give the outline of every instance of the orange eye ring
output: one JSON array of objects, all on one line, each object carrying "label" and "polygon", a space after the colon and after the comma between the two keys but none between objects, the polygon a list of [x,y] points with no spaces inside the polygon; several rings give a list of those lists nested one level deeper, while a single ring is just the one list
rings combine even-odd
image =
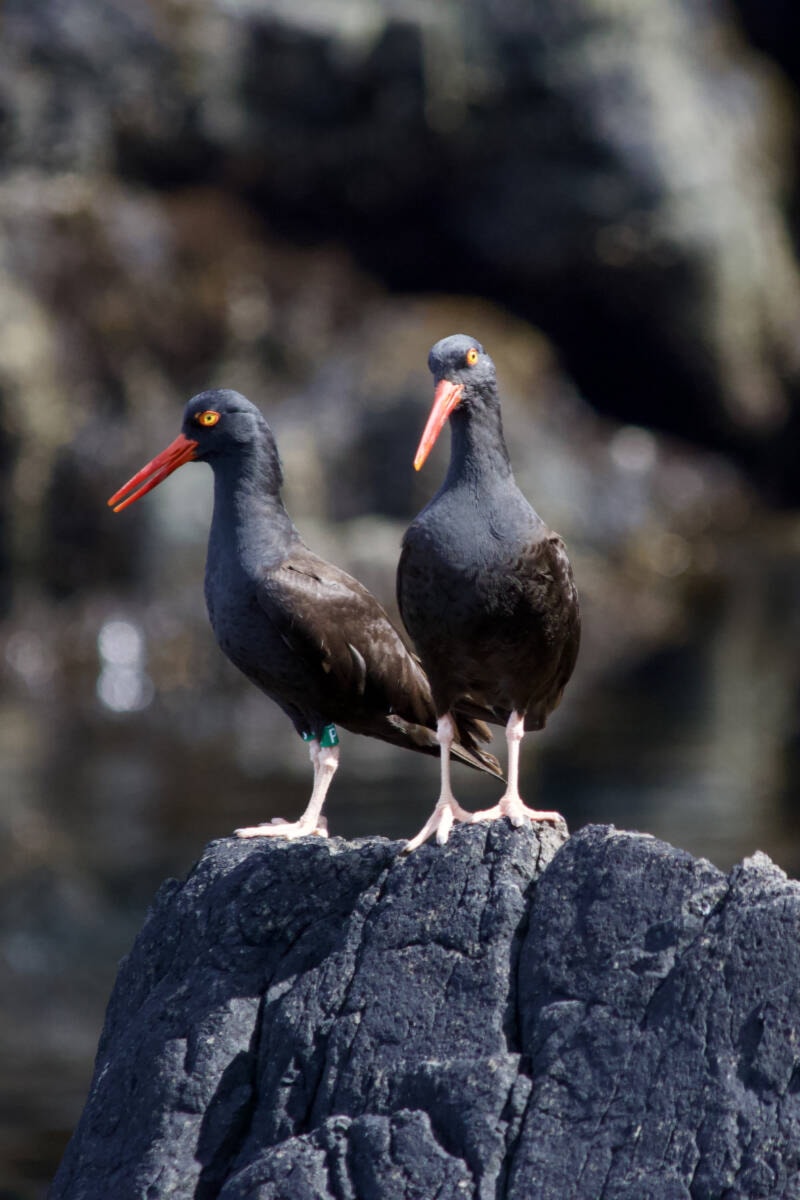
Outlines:
[{"label": "orange eye ring", "polygon": [[198,424],[207,427],[211,427],[217,424],[220,419],[220,414],[213,410],[207,410],[196,415],[195,419]]},{"label": "orange eye ring", "polygon": [[466,353],[465,357],[467,365],[473,366],[478,362],[479,356],[479,352],[475,347],[471,347]]}]

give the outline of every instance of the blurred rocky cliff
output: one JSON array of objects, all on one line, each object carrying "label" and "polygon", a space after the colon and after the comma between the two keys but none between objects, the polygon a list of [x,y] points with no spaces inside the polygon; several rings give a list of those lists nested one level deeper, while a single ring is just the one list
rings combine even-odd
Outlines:
[{"label": "blurred rocky cliff", "polygon": [[[206,386],[234,386],[263,407],[282,447],[290,511],[310,545],[354,571],[390,606],[401,530],[440,480],[446,445],[418,477],[409,465],[431,396],[425,356],[433,340],[460,329],[478,335],[498,363],[509,446],[520,483],[544,517],[568,539],[585,606],[582,660],[561,710],[525,763],[528,782],[578,825],[590,818],[645,828],[725,866],[760,845],[790,872],[800,870],[800,832],[794,804],[800,759],[797,474],[800,287],[797,262],[797,19],[783,3],[455,0],[148,0],[6,0],[0,12],[0,645],[3,673],[0,731],[0,999],[5,1021],[0,1160],[28,1161],[23,1126],[62,1137],[79,1106],[113,965],[163,874],[184,871],[209,837],[300,806],[308,785],[307,757],[280,716],[221,660],[206,625],[200,580],[211,495],[207,470],[191,467],[123,516],[110,515],[104,499],[176,434],[184,400]],[[408,836],[425,816],[406,797],[436,786],[428,763],[349,738],[329,809],[334,833]],[[463,779],[464,802],[485,803],[484,782]]]}]

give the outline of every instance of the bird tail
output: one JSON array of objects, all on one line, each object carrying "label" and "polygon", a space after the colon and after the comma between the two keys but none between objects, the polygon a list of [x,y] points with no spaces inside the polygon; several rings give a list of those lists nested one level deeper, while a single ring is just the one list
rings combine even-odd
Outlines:
[{"label": "bird tail", "polygon": [[452,744],[451,754],[455,757],[476,769],[482,770],[504,780],[504,776],[498,760],[495,756],[482,748],[478,743],[490,741],[492,736],[490,729],[485,722],[457,709],[453,714],[459,741]]},{"label": "bird tail", "polygon": [[[491,735],[488,726],[472,717],[456,712],[455,717],[458,738],[451,746],[452,757],[475,769],[492,775],[503,780],[503,773],[496,757],[478,745],[478,741],[490,741]],[[393,741],[400,745],[409,746],[424,753],[439,756],[439,746],[435,731],[428,726],[410,722],[395,713],[387,716],[387,721],[397,733],[397,737],[387,737],[386,731],[376,735],[386,740]]]}]

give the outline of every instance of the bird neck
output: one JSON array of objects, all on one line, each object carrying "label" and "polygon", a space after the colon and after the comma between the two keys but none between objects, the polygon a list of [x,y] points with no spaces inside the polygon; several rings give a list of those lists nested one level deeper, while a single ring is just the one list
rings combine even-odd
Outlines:
[{"label": "bird neck", "polygon": [[279,464],[253,456],[243,462],[222,458],[212,464],[214,471],[214,506],[209,541],[209,557],[235,557],[247,574],[255,574],[266,566],[276,565],[285,558],[288,548],[299,536],[285,508],[280,494],[281,474]]},{"label": "bird neck", "polygon": [[450,463],[445,485],[463,482],[501,481],[512,476],[512,470],[503,432],[501,412],[498,405],[483,405],[479,408],[456,408],[450,416],[451,436],[451,452]]}]

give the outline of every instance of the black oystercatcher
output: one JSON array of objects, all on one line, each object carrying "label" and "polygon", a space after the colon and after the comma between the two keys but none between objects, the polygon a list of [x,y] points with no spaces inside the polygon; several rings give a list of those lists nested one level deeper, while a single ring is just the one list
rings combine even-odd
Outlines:
[{"label": "black oystercatcher", "polygon": [[[206,562],[205,595],[211,624],[220,647],[233,664],[283,709],[309,747],[315,781],[307,809],[296,823],[281,821],[236,830],[240,837],[275,836],[290,838],[327,831],[321,808],[338,764],[337,726],[424,753],[439,754],[435,713],[426,675],[375,598],[356,579],[312,553],[297,532],[281,500],[282,470],[272,431],[257,408],[234,390],[210,390],[196,396],[186,406],[180,435],[108,500],[115,512],[124,509],[188,461],[207,461],[214,471],[214,507]],[[503,777],[495,758],[476,745],[490,737],[487,727],[470,715],[457,714],[454,753],[468,765]]]},{"label": "black oystercatcher", "polygon": [[[525,730],[540,730],[559,701],[575,665],[580,639],[579,603],[564,543],[538,516],[516,486],[504,440],[494,364],[477,340],[459,333],[439,341],[431,351],[428,363],[436,384],[433,405],[413,465],[419,470],[448,418],[451,426],[451,460],[444,484],[407,530],[398,567],[397,590],[400,611],[430,680],[438,720],[437,735],[441,745],[441,793],[432,816],[405,850],[413,850],[435,832],[440,843],[446,842],[453,822],[507,817],[517,826],[525,819],[562,821],[558,813],[532,810],[524,805],[518,791],[519,748]],[[508,787],[496,807],[470,814],[458,805],[450,788],[448,750],[454,736],[453,711],[476,704],[486,720],[505,725],[508,745]]]}]

